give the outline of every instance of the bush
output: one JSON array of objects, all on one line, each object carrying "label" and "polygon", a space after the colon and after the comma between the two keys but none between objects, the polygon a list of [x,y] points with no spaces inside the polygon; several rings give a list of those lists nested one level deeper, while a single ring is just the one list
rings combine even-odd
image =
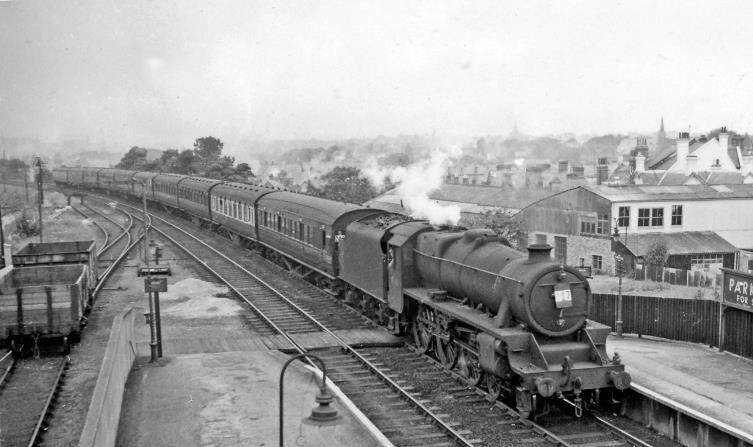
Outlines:
[{"label": "bush", "polygon": [[28,209],[24,209],[21,214],[16,221],[16,231],[20,236],[25,238],[39,235],[39,226],[37,222],[31,218],[30,213]]},{"label": "bush", "polygon": [[653,241],[649,247],[646,256],[646,263],[651,266],[662,267],[664,266],[669,255],[668,248],[666,244],[663,240],[658,239]]}]

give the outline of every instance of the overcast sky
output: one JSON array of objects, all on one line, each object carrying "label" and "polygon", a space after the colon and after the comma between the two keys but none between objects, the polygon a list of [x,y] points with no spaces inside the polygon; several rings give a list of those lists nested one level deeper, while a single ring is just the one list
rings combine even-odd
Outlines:
[{"label": "overcast sky", "polygon": [[753,2],[736,2],[480,1],[272,1],[240,0],[218,1],[60,0],[56,1],[0,1],[0,136],[79,136],[151,146],[189,146],[197,136],[212,135],[231,140],[254,134],[277,138],[339,138],[412,133],[507,134],[515,123],[524,133],[600,133],[656,130],[662,114],[669,129],[706,130],[724,124],[739,130],[753,130],[751,95],[753,91]]}]

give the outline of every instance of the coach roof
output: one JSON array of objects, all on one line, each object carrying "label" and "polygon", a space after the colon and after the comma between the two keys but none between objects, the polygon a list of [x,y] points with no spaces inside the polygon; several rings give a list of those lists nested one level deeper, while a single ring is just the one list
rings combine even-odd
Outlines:
[{"label": "coach roof", "polygon": [[[332,225],[339,217],[350,212],[360,210],[370,210],[367,208],[343,202],[338,202],[307,195],[283,191],[277,191],[266,195],[260,199],[258,205],[264,207],[283,210],[299,216],[311,218],[325,224]],[[372,210],[376,212],[380,210]]]}]

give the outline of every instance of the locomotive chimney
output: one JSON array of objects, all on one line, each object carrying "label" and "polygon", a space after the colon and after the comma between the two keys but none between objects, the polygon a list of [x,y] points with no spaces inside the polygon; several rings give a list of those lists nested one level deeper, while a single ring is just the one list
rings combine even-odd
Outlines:
[{"label": "locomotive chimney", "polygon": [[528,246],[528,263],[545,262],[551,261],[550,253],[552,248],[549,244],[532,244]]}]

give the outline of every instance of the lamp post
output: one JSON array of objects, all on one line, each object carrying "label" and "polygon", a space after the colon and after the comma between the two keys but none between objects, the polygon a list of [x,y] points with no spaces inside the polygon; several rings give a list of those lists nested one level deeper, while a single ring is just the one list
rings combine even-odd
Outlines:
[{"label": "lamp post", "polygon": [[[618,273],[618,290],[617,311],[617,315],[615,325],[615,331],[619,337],[623,337],[623,325],[622,302],[622,279],[624,268],[623,264],[624,258],[620,254],[616,254],[615,256],[617,275]],[[614,238],[620,238],[619,226],[615,224],[614,231]],[[626,244],[627,242],[627,227],[625,227]]]},{"label": "lamp post", "polygon": [[284,393],[283,380],[286,369],[292,362],[300,358],[314,359],[322,366],[322,381],[319,392],[315,399],[318,406],[312,410],[311,415],[303,420],[303,423],[320,427],[337,425],[342,417],[338,413],[336,409],[330,406],[333,398],[328,392],[326,388],[326,366],[320,358],[314,355],[305,353],[301,353],[292,357],[286,361],[280,373],[279,386],[279,446],[284,447],[284,418],[283,414],[284,402]]},{"label": "lamp post", "polygon": [[[142,194],[144,237],[143,244],[143,257],[147,279],[147,283],[151,283],[151,275],[149,263],[149,231],[150,227],[148,219],[146,190],[147,186],[147,182],[145,180],[142,184]],[[150,328],[150,362],[155,362],[158,357],[158,341],[156,325],[157,318],[155,308],[152,291],[151,289],[147,291],[148,296]]]},{"label": "lamp post", "polygon": [[[40,158],[37,158],[34,164],[38,167],[38,171],[36,179],[38,200],[39,229],[39,240],[41,244],[43,241],[43,220],[42,211],[44,199],[43,182],[43,163]],[[27,198],[28,201],[28,195]]]}]

